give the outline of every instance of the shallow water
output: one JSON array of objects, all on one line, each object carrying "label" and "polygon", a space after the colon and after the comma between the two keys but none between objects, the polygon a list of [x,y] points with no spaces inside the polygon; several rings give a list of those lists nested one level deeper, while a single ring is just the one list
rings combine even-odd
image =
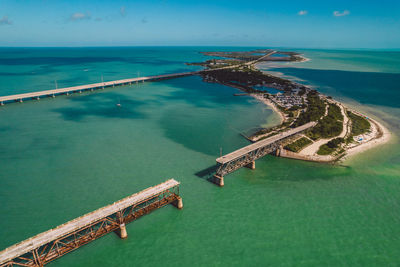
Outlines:
[{"label": "shallow water", "polygon": [[[225,154],[248,143],[238,134],[264,124],[270,125],[277,121],[277,115],[252,98],[233,96],[235,89],[215,84],[203,83],[199,76],[121,87],[94,92],[7,105],[0,109],[0,204],[0,249],[172,177],[180,181],[185,208],[181,212],[170,205],[127,225],[129,239],[121,240],[114,234],[107,235],[54,262],[55,266],[137,266],[160,265],[166,266],[243,265],[306,266],[335,265],[356,266],[397,265],[400,245],[400,151],[396,135],[391,143],[351,159],[342,166],[335,166],[290,160],[268,156],[256,162],[256,170],[242,169],[225,177],[225,188],[218,188],[206,180],[207,169],[213,166],[221,148]],[[106,80],[136,76],[138,71],[146,75],[184,71],[197,67],[183,65],[187,61],[199,61],[205,58],[197,51],[218,50],[237,50],[237,48],[94,48],[90,50],[71,49],[61,50],[55,49],[0,51],[0,94],[30,91],[30,88],[51,89],[56,78],[60,87],[98,81],[102,74]],[[325,52],[305,51],[306,56],[313,59],[308,63],[285,64],[274,70],[316,86],[322,91],[354,105],[386,124],[397,136],[400,132],[400,108],[394,98],[400,99],[400,93],[397,81],[400,70],[388,63],[393,61],[393,52],[374,55],[373,72],[365,70],[365,59],[352,60],[343,68],[343,59],[350,51]],[[354,52],[357,58],[366,52]]]}]

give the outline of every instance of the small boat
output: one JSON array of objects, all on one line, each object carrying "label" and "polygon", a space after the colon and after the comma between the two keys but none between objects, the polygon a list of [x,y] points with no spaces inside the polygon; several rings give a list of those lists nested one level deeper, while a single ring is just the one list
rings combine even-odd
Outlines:
[{"label": "small boat", "polygon": [[121,107],[120,99],[118,99],[118,103],[116,105],[117,107]]}]

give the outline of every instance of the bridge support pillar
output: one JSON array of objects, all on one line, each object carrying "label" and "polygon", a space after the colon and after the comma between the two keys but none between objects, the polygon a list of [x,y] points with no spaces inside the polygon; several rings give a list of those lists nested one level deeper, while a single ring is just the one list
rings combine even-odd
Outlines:
[{"label": "bridge support pillar", "polygon": [[221,176],[215,175],[213,176],[214,178],[214,183],[220,186],[221,187],[225,186],[224,185],[224,178]]},{"label": "bridge support pillar", "polygon": [[282,145],[280,146],[279,147],[276,151],[276,155],[277,157],[280,156],[282,149],[283,151],[283,146]]},{"label": "bridge support pillar", "polygon": [[253,170],[254,168],[255,170],[255,161],[253,161],[247,165],[245,166],[248,168]]},{"label": "bridge support pillar", "polygon": [[3,106],[4,106],[4,102],[0,102],[0,105]]},{"label": "bridge support pillar", "polygon": [[120,224],[120,238],[122,239],[126,239],[128,237],[125,223],[121,223],[123,224]]},{"label": "bridge support pillar", "polygon": [[176,208],[181,209],[183,208],[183,202],[181,197],[179,195],[177,198],[173,203],[173,204]]}]

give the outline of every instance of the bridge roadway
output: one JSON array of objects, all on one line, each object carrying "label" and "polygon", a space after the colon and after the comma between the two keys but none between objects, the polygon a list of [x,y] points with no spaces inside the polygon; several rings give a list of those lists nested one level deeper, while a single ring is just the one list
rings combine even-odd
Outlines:
[{"label": "bridge roadway", "polygon": [[[122,85],[126,85],[139,82],[159,80],[175,78],[179,77],[195,75],[200,73],[205,72],[224,69],[235,68],[241,65],[232,65],[234,66],[220,67],[222,68],[211,69],[189,72],[169,74],[160,75],[117,80],[105,82],[83,85],[63,88],[50,90],[46,90],[27,93],[10,95],[6,96],[0,96],[0,105],[10,102],[23,102],[23,100],[32,99],[36,99],[38,100],[42,97],[54,97],[57,95],[67,94],[91,90],[99,89],[103,89],[106,87],[113,87]],[[269,56],[275,53],[277,51],[273,51],[255,60],[244,64],[251,65],[256,63],[264,58]]]},{"label": "bridge roadway", "polygon": [[167,181],[134,194],[116,202],[70,221],[55,228],[39,234],[33,237],[12,246],[0,252],[0,266],[41,266],[111,231],[120,230],[121,238],[127,238],[125,224],[155,209],[170,203],[175,203],[178,208],[183,208],[182,200],[179,196],[179,182],[173,179]]},{"label": "bridge roadway", "polygon": [[286,139],[295,135],[310,128],[315,126],[318,123],[314,122],[310,122],[301,126],[300,126],[270,137],[254,143],[223,156],[216,159],[217,164],[218,166],[216,174],[214,175],[215,181],[218,185],[222,186],[224,185],[223,176],[232,172],[242,167],[246,166],[252,169],[256,168],[255,167],[255,160],[260,158],[270,153],[279,148],[280,144]]},{"label": "bridge roadway", "polygon": [[98,89],[103,89],[106,87],[111,87],[130,84],[137,82],[140,82],[165,79],[179,77],[194,75],[198,73],[198,71],[194,72],[190,72],[170,74],[153,76],[125,79],[105,82],[83,85],[50,90],[39,91],[28,93],[18,94],[0,97],[0,104],[2,105],[8,102],[14,101],[21,102],[26,99],[38,99],[41,97],[47,97],[45,96],[54,97],[57,95],[66,94]]}]

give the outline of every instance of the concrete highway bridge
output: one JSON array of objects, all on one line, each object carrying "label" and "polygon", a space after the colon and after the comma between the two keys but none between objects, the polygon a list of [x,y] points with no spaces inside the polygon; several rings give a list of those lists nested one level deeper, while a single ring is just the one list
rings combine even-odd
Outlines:
[{"label": "concrete highway bridge", "polygon": [[[241,65],[232,65],[234,66],[220,67],[222,68],[211,69],[189,72],[178,73],[150,76],[117,80],[105,82],[83,85],[63,88],[48,90],[39,91],[27,93],[10,95],[6,96],[0,96],[0,105],[13,102],[22,102],[26,100],[31,100],[33,99],[38,100],[44,97],[55,97],[58,95],[68,95],[74,93],[81,93],[85,91],[92,91],[112,87],[118,86],[129,85],[136,83],[148,81],[154,81],[181,77],[195,75],[205,72],[224,69],[235,68]],[[276,53],[276,51],[273,51],[253,61],[245,63],[245,65],[251,65],[256,63],[264,58]]]},{"label": "concrete highway bridge", "polygon": [[240,168],[247,167],[251,169],[255,169],[255,160],[256,160],[272,152],[277,150],[282,143],[289,138],[306,130],[313,127],[318,123],[315,122],[310,122],[303,125],[275,135],[270,137],[254,143],[225,155],[220,157],[216,159],[217,165],[217,170],[214,176],[214,182],[220,186],[224,186],[224,176],[230,173],[235,171]]},{"label": "concrete highway bridge", "polygon": [[112,87],[125,85],[129,85],[133,83],[137,83],[147,81],[152,81],[187,76],[194,75],[198,73],[198,71],[194,72],[190,72],[170,74],[153,76],[134,78],[118,80],[111,81],[91,84],[69,87],[57,89],[49,90],[39,91],[28,93],[19,94],[4,96],[0,96],[0,105],[12,102],[22,102],[25,100],[29,100],[34,99],[38,100],[44,97],[54,97],[58,95],[68,95],[74,93],[81,93],[85,91],[93,91],[99,89],[103,89],[107,87]]},{"label": "concrete highway bridge", "polygon": [[163,183],[146,189],[140,192],[127,197],[114,203],[77,218],[73,220],[14,245],[0,252],[0,267],[21,266],[42,266],[82,246],[111,232],[116,231],[121,238],[127,238],[127,233],[125,224],[131,222],[152,211],[171,203],[181,210],[183,207],[182,199],[179,195],[179,187],[180,183],[173,179],[170,179]]}]

